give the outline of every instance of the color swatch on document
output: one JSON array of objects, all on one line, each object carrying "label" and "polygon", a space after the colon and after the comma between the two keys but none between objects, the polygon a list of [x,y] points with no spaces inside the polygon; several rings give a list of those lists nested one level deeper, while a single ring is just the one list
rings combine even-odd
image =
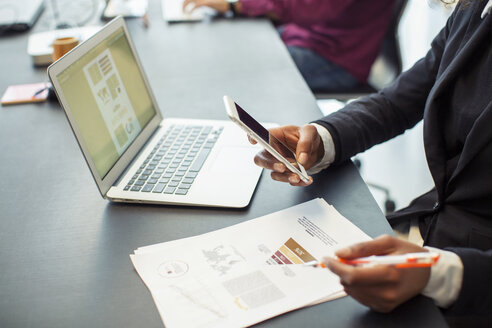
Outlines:
[{"label": "color swatch on document", "polygon": [[285,264],[300,264],[317,260],[305,249],[300,245],[293,239],[289,238],[267,261],[267,263],[272,264],[276,264],[280,265]]}]

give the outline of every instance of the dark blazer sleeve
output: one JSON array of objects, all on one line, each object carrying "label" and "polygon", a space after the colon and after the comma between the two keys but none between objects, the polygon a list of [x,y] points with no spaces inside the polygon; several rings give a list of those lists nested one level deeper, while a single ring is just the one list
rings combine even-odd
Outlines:
[{"label": "dark blazer sleeve", "polygon": [[464,266],[463,281],[458,298],[452,306],[444,311],[447,314],[486,314],[490,315],[492,307],[492,284],[490,281],[490,274],[492,271],[492,250],[483,251],[470,248],[447,248],[445,249],[456,253],[461,259]]},{"label": "dark blazer sleeve", "polygon": [[388,140],[415,126],[423,117],[425,104],[439,73],[441,60],[447,38],[456,13],[456,9],[445,26],[433,41],[431,48],[425,57],[417,62],[412,68],[405,72],[390,86],[375,94],[360,99],[349,104],[339,111],[314,122],[327,128],[332,136],[335,146],[335,164],[345,161],[357,153],[362,152],[377,144]]}]

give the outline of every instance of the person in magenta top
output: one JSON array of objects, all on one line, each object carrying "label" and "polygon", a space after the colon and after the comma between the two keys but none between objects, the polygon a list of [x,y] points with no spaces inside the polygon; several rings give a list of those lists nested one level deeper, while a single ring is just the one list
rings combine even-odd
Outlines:
[{"label": "person in magenta top", "polygon": [[381,44],[393,12],[394,0],[373,1],[369,0],[241,0],[234,1],[228,0],[185,0],[184,7],[192,6],[197,7],[208,6],[222,13],[233,11],[236,15],[253,16],[266,16],[272,19],[278,25],[281,36],[296,64],[309,86],[313,89],[333,91],[346,90],[366,82],[372,65],[380,50]]}]

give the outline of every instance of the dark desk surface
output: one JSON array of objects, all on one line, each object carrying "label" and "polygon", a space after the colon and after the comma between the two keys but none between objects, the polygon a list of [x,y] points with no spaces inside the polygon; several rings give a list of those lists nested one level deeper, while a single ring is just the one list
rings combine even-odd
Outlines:
[{"label": "dark desk surface", "polygon": [[[0,296],[0,327],[162,327],[162,323],[149,292],[134,270],[128,256],[137,247],[208,232],[276,211],[318,197],[323,197],[344,215],[373,237],[391,230],[354,166],[348,164],[315,177],[317,184],[307,188],[293,188],[288,185],[274,182],[264,173],[249,207],[243,210],[112,204],[101,198],[84,161],[64,115],[56,103],[0,107]],[[301,78],[271,24],[264,20],[217,21],[207,24],[183,24],[167,25],[162,21],[158,4],[151,2],[150,27],[146,30],[137,19],[129,22],[131,32],[158,102],[165,116],[226,119],[221,99],[223,94],[229,94],[261,120],[301,124],[320,116],[314,98]],[[266,327],[317,327],[446,326],[439,311],[428,299],[418,297],[388,315],[376,314],[347,297],[342,299],[285,314],[261,324]],[[10,84],[44,81],[46,75],[44,69],[33,68],[26,53],[27,35],[2,37],[0,43],[1,63],[0,88],[2,92]]]}]

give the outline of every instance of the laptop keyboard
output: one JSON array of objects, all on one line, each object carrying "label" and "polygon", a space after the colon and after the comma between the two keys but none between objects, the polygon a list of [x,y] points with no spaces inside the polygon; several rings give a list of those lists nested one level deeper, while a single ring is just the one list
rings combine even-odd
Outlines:
[{"label": "laptop keyboard", "polygon": [[224,127],[200,126],[172,125],[167,130],[132,178],[124,188],[124,190],[136,192],[146,192],[170,194],[182,195],[186,195],[190,189],[196,177],[216,142]]}]

